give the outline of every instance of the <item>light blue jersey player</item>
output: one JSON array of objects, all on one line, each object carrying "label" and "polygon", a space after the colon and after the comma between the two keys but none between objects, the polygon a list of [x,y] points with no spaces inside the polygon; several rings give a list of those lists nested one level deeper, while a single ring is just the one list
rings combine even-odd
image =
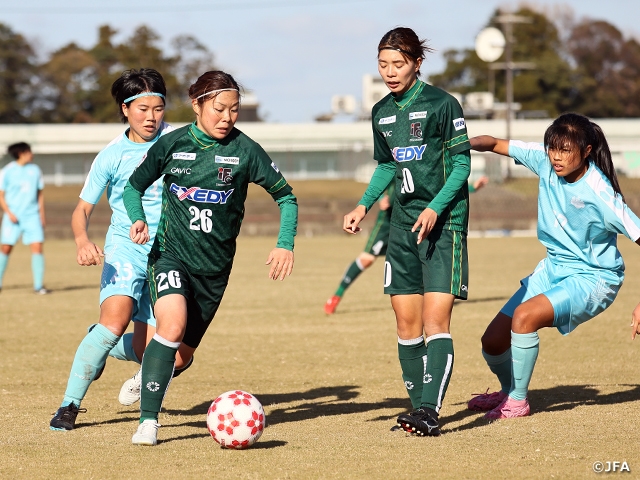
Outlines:
[{"label": "light blue jersey player", "polygon": [[521,287],[489,325],[482,338],[483,355],[490,369],[499,378],[501,391],[476,396],[467,403],[470,410],[487,411],[485,417],[490,420],[527,416],[531,410],[526,395],[537,358],[539,345],[538,329],[554,326],[564,335],[601,313],[613,303],[624,280],[624,263],[617,246],[618,234],[624,235],[640,245],[640,220],[628,207],[620,190],[607,141],[600,127],[582,115],[570,113],[558,117],[545,132],[544,144],[502,140],[487,136],[471,138],[472,149],[510,156],[539,176],[538,215],[538,238],[547,249],[547,256],[537,266],[532,274],[521,281]]},{"label": "light blue jersey player", "polygon": [[32,163],[33,154],[29,145],[25,141],[8,146],[8,152],[15,160],[6,165],[0,172],[0,206],[4,213],[0,230],[0,289],[11,251],[21,236],[23,244],[29,245],[32,253],[32,262],[33,286],[35,294],[47,294],[48,290],[43,287],[44,271],[44,263],[43,250],[45,217],[43,192],[44,184],[42,172],[38,166]]},{"label": "light blue jersey player", "polygon": [[[143,245],[134,244],[129,238],[130,221],[122,203],[122,192],[132,172],[141,163],[150,147],[161,135],[173,129],[164,122],[166,86],[160,73],[152,69],[126,70],[112,85],[111,93],[118,106],[122,121],[129,124],[129,128],[109,144],[95,159],[72,217],[72,227],[77,248],[77,263],[83,266],[100,265],[104,259],[100,290],[100,318],[98,324],[92,325],[76,351],[63,401],[50,423],[51,430],[73,430],[83,399],[91,383],[101,375],[108,355],[121,359],[140,363],[147,342],[155,334],[155,320],[151,309],[146,272],[147,260],[159,218],[162,193],[161,183],[157,182],[146,191],[143,198],[144,209],[149,219],[150,241]],[[113,214],[103,250],[88,238],[89,219],[105,188]],[[128,380],[120,393],[119,401],[128,406],[139,399],[139,383],[132,379]],[[175,371],[185,370],[185,363],[179,355]],[[132,318],[134,322],[134,334],[124,334]]]}]

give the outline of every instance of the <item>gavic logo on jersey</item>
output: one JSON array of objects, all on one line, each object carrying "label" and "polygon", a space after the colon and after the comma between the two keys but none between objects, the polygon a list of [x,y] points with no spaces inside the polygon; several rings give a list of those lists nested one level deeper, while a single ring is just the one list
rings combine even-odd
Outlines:
[{"label": "gavic logo on jersey", "polygon": [[172,158],[178,160],[195,160],[196,158],[196,153],[181,152],[177,152],[172,154]]},{"label": "gavic logo on jersey", "polygon": [[181,174],[190,175],[191,173],[191,168],[182,168],[174,167],[172,168],[171,168],[170,172],[174,174]]},{"label": "gavic logo on jersey", "polygon": [[396,147],[392,150],[393,158],[398,162],[405,162],[415,160],[421,160],[427,145],[425,144],[420,146]]},{"label": "gavic logo on jersey", "polygon": [[378,123],[381,125],[395,123],[396,121],[396,115],[393,115],[393,116],[381,118],[380,119]]},{"label": "gavic logo on jersey", "polygon": [[458,131],[464,129],[466,126],[465,119],[463,118],[458,118],[453,120],[453,124],[456,131]]},{"label": "gavic logo on jersey", "polygon": [[204,189],[197,187],[188,187],[179,186],[174,183],[172,183],[170,187],[170,192],[176,195],[180,201],[187,199],[196,202],[202,203],[225,204],[235,189],[223,191]]}]

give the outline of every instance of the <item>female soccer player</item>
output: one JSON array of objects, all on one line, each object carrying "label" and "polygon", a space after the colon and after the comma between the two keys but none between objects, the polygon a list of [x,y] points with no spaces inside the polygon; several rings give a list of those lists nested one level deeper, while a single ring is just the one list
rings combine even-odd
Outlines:
[{"label": "female soccer player", "polygon": [[392,178],[396,177],[396,199],[392,215],[385,266],[384,292],[390,295],[397,322],[398,352],[404,382],[415,411],[398,416],[398,424],[408,431],[421,435],[436,436],[440,434],[438,415],[452,372],[454,352],[450,331],[451,312],[455,298],[466,299],[468,288],[468,268],[466,242],[468,223],[468,194],[467,181],[470,171],[470,148],[461,107],[452,96],[419,80],[420,66],[429,49],[412,29],[400,27],[385,33],[378,46],[378,71],[391,92],[374,106],[372,113],[374,140],[374,156],[378,164],[368,188],[356,208],[344,217],[343,229],[352,235],[360,230],[358,225]]},{"label": "female soccer player", "polygon": [[[72,430],[82,401],[92,381],[99,377],[109,354],[118,358],[140,362],[146,344],[155,331],[155,322],[149,300],[146,265],[151,243],[137,245],[129,239],[130,222],[122,202],[123,189],[134,168],[141,162],[150,146],[163,134],[173,128],[163,122],[166,90],[163,78],[155,69],[126,70],[112,85],[111,93],[118,107],[121,120],[130,127],[96,156],[81,193],[79,202],[72,215],[72,227],[77,247],[77,263],[82,266],[100,265],[104,256],[104,263],[100,288],[100,322],[92,326],[78,347],[72,366],[62,404],[51,421],[50,428],[54,430]],[[88,238],[89,219],[105,188],[113,214],[103,250]],[[159,217],[162,185],[159,181],[145,192],[143,200],[148,213],[150,237],[154,237]],[[134,334],[123,335],[132,318],[134,322]],[[186,363],[179,359],[177,367],[182,368]],[[120,400],[126,402],[122,395],[130,392],[122,391]],[[135,394],[133,399],[127,399],[132,403],[138,398]]]},{"label": "female soccer player", "polygon": [[203,74],[188,90],[196,117],[195,122],[163,136],[149,151],[146,158],[130,177],[124,192],[124,203],[132,223],[130,235],[134,242],[144,244],[148,239],[148,221],[141,201],[142,193],[164,174],[163,202],[157,235],[149,257],[148,270],[152,300],[157,321],[157,329],[145,352],[142,367],[141,415],[139,426],[131,441],[137,445],[155,445],[157,440],[158,416],[173,371],[176,352],[181,343],[190,352],[195,351],[217,311],[227,284],[236,248],[249,182],[255,183],[263,187],[279,205],[281,213],[280,232],[276,246],[268,256],[269,278],[282,280],[291,273],[294,261],[293,249],[297,223],[297,201],[285,179],[263,149],[235,127],[240,107],[240,88],[231,75],[220,71],[211,71]]},{"label": "female soccer player", "polygon": [[640,245],[640,220],[627,206],[619,186],[606,139],[600,127],[582,115],[568,112],[557,118],[545,132],[543,144],[509,141],[481,135],[470,140],[473,150],[489,151],[514,158],[517,164],[523,165],[539,176],[538,217],[538,238],[547,250],[547,256],[537,266],[531,275],[521,281],[521,287],[499,312],[487,328],[482,338],[483,355],[490,369],[499,378],[502,391],[479,395],[468,401],[469,410],[487,411],[485,417],[490,420],[527,416],[531,410],[526,396],[538,353],[539,338],[537,331],[546,327],[556,327],[564,336],[608,308],[616,297],[624,277],[624,263],[617,247],[617,234],[623,234]]}]

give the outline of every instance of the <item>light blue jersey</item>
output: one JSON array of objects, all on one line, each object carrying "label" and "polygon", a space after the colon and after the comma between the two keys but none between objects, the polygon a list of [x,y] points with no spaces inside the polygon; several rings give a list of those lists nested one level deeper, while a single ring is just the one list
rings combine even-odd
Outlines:
[{"label": "light blue jersey", "polygon": [[[171,126],[163,122],[159,130],[159,134],[153,141],[142,143],[132,142],[128,137],[126,132],[116,138],[98,154],[92,165],[80,195],[81,199],[92,204],[97,204],[106,188],[107,196],[112,212],[111,222],[106,240],[106,245],[124,243],[134,246],[129,237],[129,230],[132,224],[122,203],[122,193],[129,178],[132,173],[145,157],[148,150],[160,136],[172,130]],[[160,215],[162,192],[162,179],[158,179],[145,193],[142,199],[148,225],[150,238],[149,242],[141,247],[148,253],[153,243]]]},{"label": "light blue jersey", "polygon": [[44,188],[44,183],[41,169],[36,165],[32,163],[21,165],[16,161],[12,161],[0,171],[0,190],[4,191],[5,200],[10,210],[19,220],[23,217],[31,217],[39,215],[38,192]]},{"label": "light blue jersey", "polygon": [[556,174],[542,144],[511,141],[509,145],[509,155],[539,176],[538,211],[538,238],[547,250],[547,257],[540,262],[533,273],[521,281],[522,286],[500,311],[512,318],[517,305],[543,293],[550,301],[554,309],[554,326],[563,334],[567,334],[581,324],[593,318],[611,305],[616,298],[624,278],[624,263],[617,246],[617,235],[623,234],[635,242],[640,236],[640,220],[626,205],[619,194],[615,193],[609,181],[592,161],[585,175],[572,184]]}]

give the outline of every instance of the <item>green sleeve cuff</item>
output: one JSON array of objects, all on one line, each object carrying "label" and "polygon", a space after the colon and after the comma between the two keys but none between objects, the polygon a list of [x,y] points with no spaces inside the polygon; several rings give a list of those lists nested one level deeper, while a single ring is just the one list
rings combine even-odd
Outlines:
[{"label": "green sleeve cuff", "polygon": [[298,206],[296,197],[291,193],[277,199],[276,201],[280,209],[280,228],[276,247],[293,251],[294,247],[294,238],[297,232],[298,212]]},{"label": "green sleeve cuff", "polygon": [[469,193],[475,193],[476,189],[470,182],[468,185],[468,189]]},{"label": "green sleeve cuff", "polygon": [[368,187],[358,204],[365,206],[367,213],[381,196],[395,177],[396,169],[394,162],[379,162],[373,174]]},{"label": "green sleeve cuff", "polygon": [[134,223],[139,220],[141,220],[146,223],[146,218],[142,204],[142,198],[145,192],[140,192],[133,187],[129,181],[128,181],[124,189],[122,196],[124,205],[130,220]]},{"label": "green sleeve cuff", "polygon": [[453,168],[443,187],[440,191],[427,207],[435,211],[439,217],[455,197],[468,179],[470,172],[470,153],[468,150],[453,156]]}]

